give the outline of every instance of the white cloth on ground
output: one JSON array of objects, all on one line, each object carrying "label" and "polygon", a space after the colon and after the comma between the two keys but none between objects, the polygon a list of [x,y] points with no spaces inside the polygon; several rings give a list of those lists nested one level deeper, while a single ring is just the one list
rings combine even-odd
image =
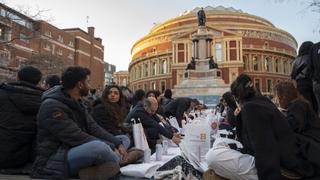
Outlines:
[{"label": "white cloth on ground", "polygon": [[217,138],[214,143],[213,146],[206,155],[206,160],[209,168],[214,170],[216,174],[229,179],[236,180],[258,180],[257,171],[255,167],[255,160],[253,156],[246,154],[242,154],[241,152],[231,149],[225,140],[225,138]]}]

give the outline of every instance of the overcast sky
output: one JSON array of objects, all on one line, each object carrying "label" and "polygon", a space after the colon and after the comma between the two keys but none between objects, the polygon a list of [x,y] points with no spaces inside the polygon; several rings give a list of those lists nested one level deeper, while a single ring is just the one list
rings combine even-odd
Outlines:
[{"label": "overcast sky", "polygon": [[130,51],[133,44],[140,38],[147,34],[154,24],[162,22],[170,18],[176,17],[185,10],[191,10],[196,7],[217,6],[221,5],[227,7],[232,7],[236,9],[240,9],[244,12],[262,17],[272,22],[275,26],[284,30],[292,34],[296,39],[299,45],[304,41],[309,40],[315,42],[320,41],[320,36],[319,32],[320,26],[320,13],[313,13],[310,9],[306,9],[307,5],[303,0],[111,0],[110,0],[4,0],[10,7],[16,7],[21,6],[25,8],[29,8],[34,11],[38,9],[47,11],[43,13],[46,19],[51,19],[50,23],[60,28],[68,28],[79,27],[87,32],[87,15],[89,18],[88,26],[95,26],[95,36],[103,39],[103,44],[105,48],[105,53],[104,60],[109,63],[116,65],[117,70],[127,70],[131,57]]}]

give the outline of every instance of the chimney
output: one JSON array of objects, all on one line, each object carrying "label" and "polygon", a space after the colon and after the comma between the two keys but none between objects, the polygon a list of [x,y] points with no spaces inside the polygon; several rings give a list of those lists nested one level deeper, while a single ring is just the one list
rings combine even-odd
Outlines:
[{"label": "chimney", "polygon": [[93,27],[88,27],[88,32],[89,36],[94,37],[94,32],[95,28]]}]

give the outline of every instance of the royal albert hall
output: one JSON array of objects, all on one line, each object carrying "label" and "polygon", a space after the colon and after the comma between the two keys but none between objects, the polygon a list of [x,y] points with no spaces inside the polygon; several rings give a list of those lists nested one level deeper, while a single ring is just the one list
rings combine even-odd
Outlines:
[{"label": "royal albert hall", "polygon": [[[230,84],[240,74],[244,72],[251,76],[254,81],[255,86],[264,94],[272,94],[274,85],[279,81],[284,79],[288,79],[291,71],[293,61],[296,55],[297,43],[294,37],[287,32],[276,27],[266,19],[237,10],[233,8],[226,8],[221,6],[215,7],[208,7],[204,8],[206,15],[206,27],[208,31],[212,36],[212,41],[207,47],[222,73],[222,77],[225,83]],[[201,9],[196,7],[193,11],[187,11],[176,17],[154,26],[147,35],[138,40],[133,46],[131,52],[132,60],[129,66],[129,85],[132,90],[142,89],[146,90],[157,89],[163,92],[167,88],[174,89],[174,86],[181,82],[187,65],[192,60],[192,34],[196,33],[198,28],[197,12]]]}]

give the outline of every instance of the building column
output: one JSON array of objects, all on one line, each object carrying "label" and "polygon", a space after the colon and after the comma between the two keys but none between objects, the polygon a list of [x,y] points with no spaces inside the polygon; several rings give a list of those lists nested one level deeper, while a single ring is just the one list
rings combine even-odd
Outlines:
[{"label": "building column", "polygon": [[187,58],[188,60],[187,53],[187,44],[188,43],[184,42],[184,63],[188,63]]}]

